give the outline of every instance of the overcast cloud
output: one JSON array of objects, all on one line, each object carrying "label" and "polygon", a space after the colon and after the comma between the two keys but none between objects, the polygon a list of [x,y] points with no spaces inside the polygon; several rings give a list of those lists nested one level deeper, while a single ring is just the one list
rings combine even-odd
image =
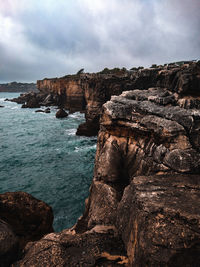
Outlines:
[{"label": "overcast cloud", "polygon": [[129,68],[140,65],[149,66],[154,63],[159,64],[174,61],[196,59],[200,59],[200,0],[75,0],[0,0],[0,82],[19,81],[25,81],[29,82],[46,77],[59,77],[70,73],[74,73],[83,68],[88,72],[95,72],[107,67],[124,67]]}]

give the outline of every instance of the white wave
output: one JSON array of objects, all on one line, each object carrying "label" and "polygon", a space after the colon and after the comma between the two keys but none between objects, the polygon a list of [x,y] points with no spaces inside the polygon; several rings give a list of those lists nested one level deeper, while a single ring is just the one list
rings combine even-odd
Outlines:
[{"label": "white wave", "polygon": [[0,98],[0,101],[3,101],[7,98]]},{"label": "white wave", "polygon": [[81,118],[84,118],[84,114],[79,112],[74,112],[76,113],[69,114],[69,117],[74,118],[79,118],[77,119]]},{"label": "white wave", "polygon": [[64,131],[68,134],[66,135],[73,136],[76,134],[77,129],[75,128],[71,129],[68,129]]},{"label": "white wave", "polygon": [[92,149],[96,149],[96,143],[95,145],[91,145],[83,147],[75,147],[75,152],[83,151],[87,151]]},{"label": "white wave", "polygon": [[19,109],[21,108],[17,106],[15,107],[10,108],[13,110],[15,109]]}]

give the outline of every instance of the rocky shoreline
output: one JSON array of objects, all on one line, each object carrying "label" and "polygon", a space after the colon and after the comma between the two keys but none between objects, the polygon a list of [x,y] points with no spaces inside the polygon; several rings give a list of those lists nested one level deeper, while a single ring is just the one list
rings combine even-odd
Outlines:
[{"label": "rocky shoreline", "polygon": [[[54,105],[66,109],[70,112],[80,111],[85,113],[86,122],[80,125],[77,131],[78,135],[92,136],[97,134],[99,130],[99,121],[102,111],[102,107],[105,102],[110,100],[112,95],[119,95],[124,91],[137,89],[144,90],[153,87],[157,87],[166,88],[171,91],[183,95],[191,94],[193,95],[198,94],[200,69],[199,68],[200,62],[189,62],[180,66],[175,64],[171,64],[164,66],[158,66],[154,68],[143,69],[125,70],[106,74],[103,72],[91,74],[89,73],[84,74],[70,75],[60,78],[46,79],[37,81],[37,87],[40,93],[34,93],[22,94],[19,98],[11,100],[30,108],[38,108],[41,106],[49,106]],[[194,103],[199,107],[199,100]],[[186,106],[189,100],[184,102]]]},{"label": "rocky shoreline", "polygon": [[[86,123],[80,127],[80,134],[95,134],[99,129],[94,174],[89,196],[85,203],[85,211],[74,226],[59,233],[54,233],[52,227],[53,215],[50,207],[38,200],[33,200],[31,196],[25,193],[8,193],[0,195],[0,217],[1,221],[0,240],[0,257],[2,262],[1,266],[36,266],[157,266],[199,266],[200,258],[200,107],[200,63],[193,62],[180,66],[170,66],[133,71],[116,76],[103,74],[70,76],[60,79],[46,79],[37,83],[40,93],[30,97],[30,101],[44,95],[40,100],[43,104],[51,99],[52,103],[68,109],[72,112],[77,110],[86,112]],[[27,105],[29,95],[22,96],[21,103]],[[5,239],[5,232],[11,239]]]}]

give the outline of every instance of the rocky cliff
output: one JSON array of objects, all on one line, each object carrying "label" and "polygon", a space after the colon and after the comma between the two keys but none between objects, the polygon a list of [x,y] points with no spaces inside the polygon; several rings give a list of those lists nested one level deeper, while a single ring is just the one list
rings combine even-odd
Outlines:
[{"label": "rocky cliff", "polygon": [[144,90],[151,87],[156,87],[167,88],[173,92],[187,95],[188,93],[199,94],[198,89],[200,86],[200,63],[192,62],[181,66],[173,65],[156,67],[158,68],[141,69],[133,71],[128,71],[110,74],[104,74],[100,73],[94,74],[90,74],[70,75],[62,78],[50,79],[46,79],[37,82],[37,86],[41,93],[47,94],[51,94],[59,96],[61,100],[60,101],[64,107],[72,112],[75,111],[85,111],[86,123],[81,125],[78,129],[77,134],[82,135],[96,135],[99,129],[99,120],[102,109],[102,105],[111,98],[112,95],[118,95],[127,90],[139,89]]},{"label": "rocky cliff", "polygon": [[[38,241],[32,242],[27,244],[20,258],[13,266],[125,266],[177,266],[199,266],[200,256],[200,116],[200,66],[196,62],[177,68],[172,66],[162,69],[141,70],[126,77],[108,77],[104,79],[93,77],[84,78],[88,87],[80,86],[84,91],[87,113],[86,111],[87,124],[91,114],[97,115],[97,110],[101,111],[100,128],[98,136],[94,175],[89,196],[85,203],[85,212],[72,229],[65,230],[60,233],[50,233]],[[128,90],[119,95],[112,96],[110,100],[103,104],[105,89],[102,84],[107,84],[108,92],[114,91],[109,88],[115,88],[118,93],[122,89],[128,87]],[[93,113],[88,105],[90,98],[95,105],[96,93],[101,100],[94,106]],[[119,84],[123,80],[123,87]],[[91,92],[91,88],[97,88]],[[130,90],[132,86],[134,90]]]},{"label": "rocky cliff", "polygon": [[136,90],[124,92],[119,96],[113,96],[110,101],[103,105],[103,114],[101,118],[101,126],[98,136],[98,141],[93,182],[90,189],[90,195],[86,203],[86,209],[84,214],[77,225],[77,232],[85,228],[90,229],[98,225],[114,225],[123,240],[128,258],[129,266],[198,266],[200,239],[200,205],[199,201],[200,177],[200,116],[199,103],[200,97],[195,95],[183,96],[162,88],[151,88],[147,90]]}]

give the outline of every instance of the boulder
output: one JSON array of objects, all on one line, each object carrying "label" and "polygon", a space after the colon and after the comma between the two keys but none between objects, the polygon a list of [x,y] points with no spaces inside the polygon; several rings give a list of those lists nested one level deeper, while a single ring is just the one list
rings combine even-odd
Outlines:
[{"label": "boulder", "polygon": [[0,266],[3,267],[8,267],[13,261],[17,259],[18,256],[19,246],[18,238],[16,236],[9,225],[4,221],[0,219]]},{"label": "boulder", "polygon": [[0,108],[3,108],[5,106],[0,105]]},{"label": "boulder", "polygon": [[40,239],[44,235],[54,231],[52,226],[53,220],[53,215],[52,208],[42,201],[35,198],[29,194],[24,192],[7,192],[9,193],[0,194],[0,218],[6,222],[11,226],[13,231],[18,238],[20,243],[20,247],[23,247],[28,241],[32,241]]},{"label": "boulder", "polygon": [[64,109],[59,109],[56,113],[56,118],[64,118],[68,116],[68,115],[67,111],[66,113]]}]

